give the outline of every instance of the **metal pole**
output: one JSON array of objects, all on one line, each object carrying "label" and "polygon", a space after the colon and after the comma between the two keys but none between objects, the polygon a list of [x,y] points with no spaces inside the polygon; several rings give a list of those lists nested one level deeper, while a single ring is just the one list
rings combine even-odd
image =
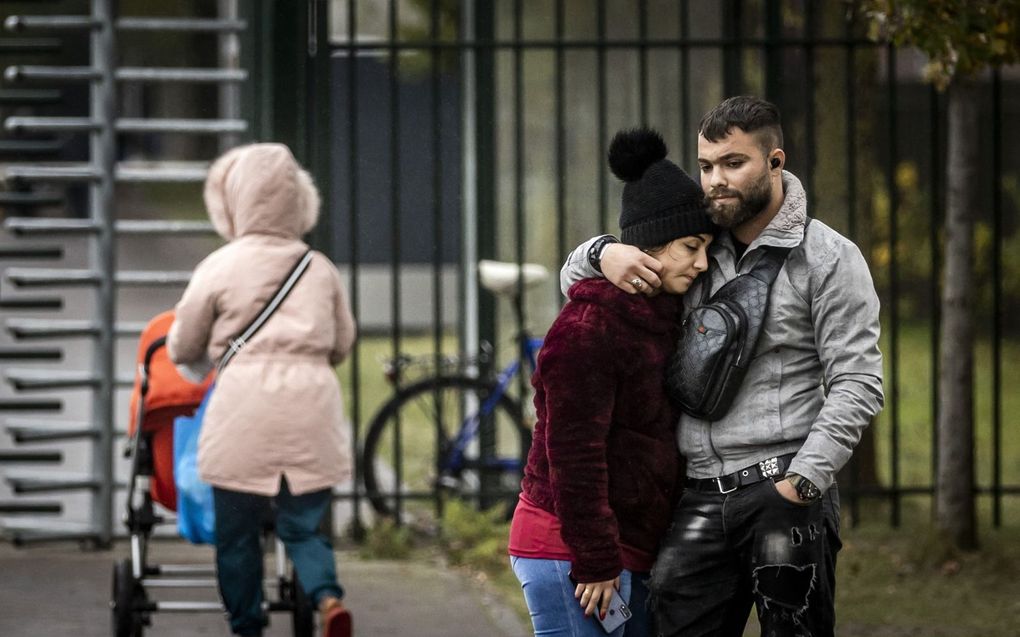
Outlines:
[{"label": "metal pole", "polygon": [[[463,352],[477,352],[479,345],[479,304],[476,265],[478,258],[478,198],[477,129],[476,110],[477,88],[476,66],[477,48],[467,47],[463,52],[461,69],[462,93],[461,109],[462,117],[462,171],[461,190],[462,196],[461,225],[461,303],[462,329],[460,346]],[[475,41],[475,0],[463,0],[461,7],[461,30],[463,40],[471,42]]]},{"label": "metal pole", "polygon": [[[226,31],[217,36],[219,48],[219,68],[239,69],[241,51],[239,34],[235,31]],[[224,119],[241,119],[241,87],[236,83],[222,83],[219,87],[219,118]],[[218,15],[221,19],[236,21],[239,17],[238,0],[219,0]],[[240,144],[241,134],[231,134],[219,136],[220,153]]]},{"label": "metal pole", "polygon": [[889,355],[890,369],[890,421],[891,523],[894,528],[898,528],[901,522],[900,441],[899,363],[899,273],[897,250],[899,233],[897,213],[900,199],[895,179],[895,173],[899,158],[899,146],[897,142],[898,120],[897,116],[896,49],[889,45],[886,59],[889,160],[885,177],[890,201],[889,228],[889,289],[890,351]]},{"label": "metal pole", "polygon": [[97,546],[107,547],[112,539],[114,403],[116,294],[114,279],[116,270],[114,223],[115,172],[116,168],[115,105],[116,94],[115,71],[115,41],[113,0],[93,0],[92,15],[98,26],[91,34],[91,63],[101,76],[91,89],[91,117],[101,124],[100,128],[90,134],[90,161],[100,178],[89,185],[90,216],[99,230],[91,248],[90,261],[101,274],[96,297],[99,333],[94,345],[93,369],[98,382],[92,401],[92,422],[99,432],[99,439],[93,447],[92,470],[98,484],[92,515],[92,526],[97,534]]}]

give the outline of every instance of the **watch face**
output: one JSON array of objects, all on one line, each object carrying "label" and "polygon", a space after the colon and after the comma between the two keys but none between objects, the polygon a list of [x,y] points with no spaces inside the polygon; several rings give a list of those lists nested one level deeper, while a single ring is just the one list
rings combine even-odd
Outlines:
[{"label": "watch face", "polygon": [[803,500],[814,500],[821,496],[821,492],[815,485],[805,478],[802,478],[797,485],[797,490],[799,497]]}]

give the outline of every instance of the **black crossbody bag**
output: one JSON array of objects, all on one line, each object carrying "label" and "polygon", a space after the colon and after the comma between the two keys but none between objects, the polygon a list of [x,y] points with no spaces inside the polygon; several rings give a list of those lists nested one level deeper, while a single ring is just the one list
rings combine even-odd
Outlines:
[{"label": "black crossbody bag", "polygon": [[[666,385],[670,397],[689,415],[709,421],[719,420],[728,412],[747,372],[763,327],[768,308],[771,287],[792,248],[765,246],[763,255],[750,271],[727,282],[709,299],[711,283],[705,282],[702,303],[691,311],[682,323],[678,346],[667,371]],[[805,225],[805,238],[810,220]]]}]

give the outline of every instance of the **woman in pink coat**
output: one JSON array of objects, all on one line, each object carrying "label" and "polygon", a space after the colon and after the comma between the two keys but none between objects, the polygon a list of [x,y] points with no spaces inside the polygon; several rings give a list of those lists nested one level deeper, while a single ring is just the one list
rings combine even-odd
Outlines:
[{"label": "woman in pink coat", "polygon": [[[267,621],[262,610],[261,520],[274,504],[276,533],[284,542],[302,588],[321,610],[326,637],[345,637],[350,634],[350,616],[342,607],[343,589],[339,586],[330,540],[318,532],[319,523],[330,507],[332,486],[351,476],[352,448],[344,422],[340,389],[334,369],[350,351],[356,333],[339,272],[328,257],[315,252],[309,267],[273,315],[219,376],[206,413],[199,445],[199,468],[202,478],[213,486],[216,515],[216,551],[218,583],[235,634],[260,636]],[[308,248],[300,238],[317,223],[320,199],[310,176],[300,167],[287,147],[277,144],[257,144],[231,149],[212,165],[204,189],[205,204],[215,229],[228,242],[199,263],[176,309],[176,319],[168,335],[168,351],[174,363],[199,370],[222,358],[230,340],[240,333],[269,300]]]}]

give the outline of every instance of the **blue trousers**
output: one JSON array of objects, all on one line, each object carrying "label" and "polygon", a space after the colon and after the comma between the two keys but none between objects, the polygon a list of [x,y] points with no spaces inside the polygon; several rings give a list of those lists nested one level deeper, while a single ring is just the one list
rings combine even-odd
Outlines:
[{"label": "blue trousers", "polygon": [[338,582],[331,542],[317,529],[331,502],[330,489],[295,496],[290,493],[287,482],[283,479],[278,495],[271,497],[219,488],[213,489],[216,518],[216,559],[219,590],[228,614],[232,632],[241,635],[260,635],[268,622],[263,609],[263,557],[262,542],[264,522],[271,519],[275,508],[275,532],[285,545],[287,553],[294,566],[298,583],[316,606],[325,595],[343,598],[343,591]]},{"label": "blue trousers", "polygon": [[[594,616],[586,617],[580,603],[574,596],[575,586],[569,579],[570,561],[525,558],[511,556],[511,567],[521,583],[536,637],[608,637]],[[650,621],[647,609],[648,589],[646,584],[647,574],[635,573],[625,569],[620,574],[620,594],[632,612],[632,617],[621,627],[609,634],[609,637],[646,637],[650,634]]]}]

